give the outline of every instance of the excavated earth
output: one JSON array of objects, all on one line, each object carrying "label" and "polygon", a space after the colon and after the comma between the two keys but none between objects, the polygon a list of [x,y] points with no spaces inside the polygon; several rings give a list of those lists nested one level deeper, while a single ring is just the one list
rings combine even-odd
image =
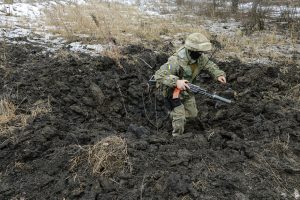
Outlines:
[{"label": "excavated earth", "polygon": [[[121,51],[124,56],[119,63],[110,58],[101,56],[94,57],[84,54],[72,54],[66,49],[59,53],[45,53],[44,49],[27,44],[10,45],[1,43],[0,91],[3,98],[9,98],[17,107],[16,114],[32,114],[29,108],[40,102],[48,102],[51,108],[50,112],[40,114],[28,121],[26,126],[19,126],[6,133],[0,133],[0,199],[143,199],[236,199],[241,200],[254,199],[299,199],[300,181],[300,121],[299,90],[300,70],[295,65],[282,63],[273,66],[259,65],[248,65],[238,61],[226,62],[215,62],[227,73],[228,85],[221,85],[213,81],[204,73],[199,78],[200,85],[207,89],[220,95],[234,100],[233,104],[227,105],[198,95],[199,120],[188,122],[185,135],[179,139],[170,137],[171,124],[161,96],[155,88],[147,86],[147,81],[159,66],[165,62],[174,47],[166,45],[164,53],[140,46],[128,46]],[[85,149],[104,138],[114,134],[126,139],[129,162],[125,169],[108,176],[93,176],[90,165],[84,157]],[[79,158],[74,165],[74,158]]]}]

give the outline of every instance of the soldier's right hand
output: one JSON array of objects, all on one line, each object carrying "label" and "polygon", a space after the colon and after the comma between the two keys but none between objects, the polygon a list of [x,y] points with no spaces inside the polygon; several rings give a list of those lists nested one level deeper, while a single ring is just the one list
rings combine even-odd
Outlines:
[{"label": "soldier's right hand", "polygon": [[190,89],[190,88],[187,83],[189,82],[186,80],[177,80],[176,85],[177,88],[181,90],[183,90]]}]

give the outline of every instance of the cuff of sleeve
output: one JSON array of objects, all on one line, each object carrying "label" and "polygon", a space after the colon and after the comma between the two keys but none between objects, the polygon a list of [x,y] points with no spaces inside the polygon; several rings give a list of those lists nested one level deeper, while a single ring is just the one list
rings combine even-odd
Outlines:
[{"label": "cuff of sleeve", "polygon": [[223,75],[224,76],[226,77],[226,74],[222,71],[219,72],[214,74],[214,78],[216,81],[218,77]]}]

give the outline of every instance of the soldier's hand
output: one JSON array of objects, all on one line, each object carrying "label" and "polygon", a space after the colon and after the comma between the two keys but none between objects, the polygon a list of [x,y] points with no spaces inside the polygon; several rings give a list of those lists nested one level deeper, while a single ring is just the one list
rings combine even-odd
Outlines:
[{"label": "soldier's hand", "polygon": [[227,83],[226,82],[226,80],[225,76],[222,75],[218,77],[217,80],[223,84]]},{"label": "soldier's hand", "polygon": [[177,88],[181,90],[183,90],[190,89],[190,88],[187,83],[189,82],[186,80],[177,80],[176,85]]}]

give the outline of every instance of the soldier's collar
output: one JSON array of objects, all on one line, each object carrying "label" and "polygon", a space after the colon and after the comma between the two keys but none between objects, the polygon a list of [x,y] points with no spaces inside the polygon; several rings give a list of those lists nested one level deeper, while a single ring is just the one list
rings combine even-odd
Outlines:
[{"label": "soldier's collar", "polygon": [[188,50],[184,47],[182,47],[178,50],[177,55],[180,61],[186,64],[193,64],[197,62],[197,60],[193,60],[188,53]]},{"label": "soldier's collar", "polygon": [[192,59],[188,52],[188,51],[185,47],[185,54],[188,60],[189,65],[190,64],[193,64],[197,62],[197,60]]}]

